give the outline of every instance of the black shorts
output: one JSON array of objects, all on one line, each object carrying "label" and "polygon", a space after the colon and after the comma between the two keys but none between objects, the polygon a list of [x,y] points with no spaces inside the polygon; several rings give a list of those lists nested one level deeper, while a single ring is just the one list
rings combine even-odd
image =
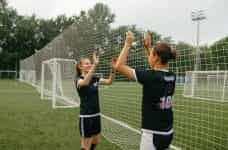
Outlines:
[{"label": "black shorts", "polygon": [[151,133],[147,133],[143,132],[142,134],[141,141],[140,150],[167,150],[169,147],[172,141],[173,137],[173,133],[172,133],[168,135],[163,135]]},{"label": "black shorts", "polygon": [[88,137],[88,138],[93,136],[94,135],[99,134],[101,131],[101,117],[99,116],[94,116],[92,117],[80,117],[79,125],[80,135],[84,137]]},{"label": "black shorts", "polygon": [[170,145],[173,138],[173,134],[167,135],[162,135],[154,134],[153,143],[156,148],[156,149],[161,150],[163,150],[168,149],[169,145]]}]

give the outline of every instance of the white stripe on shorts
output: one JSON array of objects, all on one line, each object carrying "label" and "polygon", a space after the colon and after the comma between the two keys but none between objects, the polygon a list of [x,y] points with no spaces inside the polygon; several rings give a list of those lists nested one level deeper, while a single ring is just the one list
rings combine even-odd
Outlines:
[{"label": "white stripe on shorts", "polygon": [[81,131],[83,137],[84,135],[84,128],[83,117],[79,119],[81,119]]},{"label": "white stripe on shorts", "polygon": [[147,133],[152,134],[165,135],[169,135],[173,133],[173,129],[172,129],[167,132],[161,131],[157,131],[145,129],[142,129],[143,134],[144,132]]},{"label": "white stripe on shorts", "polygon": [[84,115],[80,115],[81,118],[88,118],[93,117],[100,116],[100,113],[95,113],[97,114]]}]

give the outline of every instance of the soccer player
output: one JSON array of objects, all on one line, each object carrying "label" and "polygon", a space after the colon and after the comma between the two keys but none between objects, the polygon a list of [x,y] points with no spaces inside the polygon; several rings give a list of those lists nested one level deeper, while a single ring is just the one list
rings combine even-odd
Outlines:
[{"label": "soccer player", "polygon": [[150,70],[142,71],[130,67],[125,64],[130,49],[135,36],[129,30],[126,34],[125,44],[121,52],[114,68],[122,74],[130,79],[135,80],[140,83],[143,87],[142,106],[142,122],[141,126],[142,130],[142,135],[141,139],[140,150],[163,150],[167,149],[171,143],[173,136],[173,122],[172,99],[175,88],[175,83],[176,77],[174,73],[168,70],[168,62],[172,59],[176,59],[176,51],[172,50],[166,43],[159,43],[152,48],[150,46],[150,37],[149,33],[146,33],[144,39],[144,44],[148,57],[151,68]]},{"label": "soccer player", "polygon": [[[111,85],[114,78],[114,74],[112,71],[108,79],[99,78],[94,76],[93,75],[97,66],[99,62],[99,57],[97,53],[99,52],[95,51],[94,50],[93,57],[93,65],[90,60],[91,59],[86,58],[82,58],[76,66],[78,77],[76,80],[76,87],[79,94],[81,103],[80,106],[80,119],[79,123],[81,139],[81,150],[94,150],[96,145],[99,143],[99,137],[101,130],[101,120],[100,116],[99,99],[99,93],[98,88],[99,84],[110,85]],[[112,62],[112,66],[113,66],[115,62],[113,60]]]}]

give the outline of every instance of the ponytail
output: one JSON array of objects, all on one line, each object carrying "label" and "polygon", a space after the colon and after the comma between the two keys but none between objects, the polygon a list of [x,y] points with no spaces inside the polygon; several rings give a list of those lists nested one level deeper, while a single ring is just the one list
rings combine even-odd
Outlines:
[{"label": "ponytail", "polygon": [[79,66],[81,62],[80,62],[76,64],[76,72],[78,77],[81,76],[81,68],[80,70]]}]

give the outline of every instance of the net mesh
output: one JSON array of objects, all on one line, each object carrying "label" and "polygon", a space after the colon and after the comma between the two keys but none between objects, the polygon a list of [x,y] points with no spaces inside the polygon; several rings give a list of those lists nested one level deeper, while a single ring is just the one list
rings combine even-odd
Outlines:
[{"label": "net mesh", "polygon": [[199,99],[215,101],[222,102],[227,102],[227,94],[228,90],[227,81],[227,71],[190,71],[186,72],[186,80],[184,88],[184,93],[183,93],[185,97],[189,97]]},{"label": "net mesh", "polygon": [[75,85],[74,81],[75,81],[76,72],[75,67],[76,61],[71,59],[58,59],[54,58],[49,60],[42,63],[42,73],[41,71],[42,76],[41,81],[41,98],[43,99],[47,98],[52,100],[52,107],[55,108],[59,108],[64,107],[62,108],[71,107],[78,107],[79,103],[79,98],[77,93],[75,89]]},{"label": "net mesh", "polygon": [[[177,77],[176,92],[175,91],[173,110],[174,108],[174,129],[175,133],[171,148],[174,149],[203,149],[207,150],[222,149],[228,149],[228,103],[221,102],[222,88],[227,86],[225,74],[212,74],[202,75],[198,74],[194,75],[196,48],[182,48],[177,50],[178,54],[177,59],[169,64],[170,70],[176,73]],[[100,62],[96,69],[96,73],[101,74],[105,78],[109,77],[111,57],[119,55],[124,42],[125,32],[129,29],[134,32],[136,38],[127,61],[128,65],[134,68],[145,69],[150,69],[144,48],[142,44],[143,31],[130,27],[123,26],[105,33],[95,32],[84,25],[76,24],[70,27],[57,37],[53,41],[33,55],[35,61],[36,85],[40,87],[41,75],[41,65],[43,61],[53,58],[62,58],[79,60],[79,58],[86,57],[90,58],[94,49],[99,49],[100,55]],[[139,149],[140,138],[141,110],[142,87],[138,84],[129,80],[118,73],[112,86],[100,86],[100,103],[102,115],[102,135],[111,142],[117,145],[122,149],[127,150]],[[200,63],[198,67],[199,71],[228,71],[228,43],[218,43],[214,46],[208,49],[200,49]],[[195,87],[196,93],[202,91],[196,88],[203,88],[204,93],[197,94],[201,97],[210,97],[215,100],[203,100],[197,97],[193,98],[184,96],[192,93],[192,87]],[[152,44],[160,40],[152,36]],[[192,86],[191,83],[196,83],[196,86]],[[192,79],[197,80],[197,82],[192,82]],[[224,99],[227,99],[227,94],[225,94]],[[225,88],[225,93],[227,93],[227,88]],[[215,92],[215,87],[218,92]]]}]

